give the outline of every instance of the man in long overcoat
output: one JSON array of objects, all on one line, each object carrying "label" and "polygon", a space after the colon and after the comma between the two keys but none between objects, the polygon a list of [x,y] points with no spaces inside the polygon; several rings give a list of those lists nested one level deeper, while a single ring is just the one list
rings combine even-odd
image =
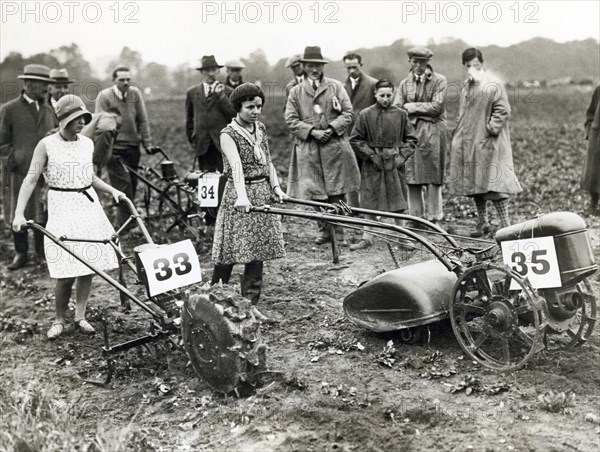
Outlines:
[{"label": "man in long overcoat", "polygon": [[[355,156],[348,139],[348,128],[352,121],[352,108],[350,100],[342,84],[336,80],[324,77],[323,73],[324,65],[329,62],[322,57],[320,46],[306,46],[302,60],[308,77],[302,83],[292,88],[287,100],[285,115],[286,122],[295,139],[290,164],[288,183],[288,194],[293,197],[333,202],[344,200],[346,193],[358,190],[360,183],[360,176]],[[314,243],[321,244],[331,240],[329,229],[323,224],[319,224],[320,233]],[[343,244],[343,234],[340,228],[336,234],[338,240]]]},{"label": "man in long overcoat", "polygon": [[187,91],[185,107],[186,111],[186,132],[189,142],[193,147],[200,171],[223,172],[223,164],[220,146],[220,131],[227,126],[236,113],[225,92],[224,85],[215,80],[217,75],[223,66],[219,65],[213,55],[201,57],[201,67],[197,68],[203,76],[203,82],[191,88]]},{"label": "man in long overcoat", "polygon": [[442,189],[447,148],[445,103],[447,90],[447,81],[444,76],[434,71],[429,62],[433,54],[428,48],[416,47],[408,51],[410,70],[408,77],[401,81],[396,94],[395,104],[406,110],[418,136],[418,149],[407,161],[406,172],[409,195],[409,207],[411,215],[422,217],[435,222],[443,219]]},{"label": "man in long overcoat", "polygon": [[462,58],[463,64],[469,75],[462,89],[459,106],[459,116],[453,137],[449,163],[447,183],[450,194],[473,196],[478,212],[478,222],[476,230],[471,236],[478,237],[490,231],[487,215],[487,200],[492,201],[499,215],[502,227],[509,226],[508,203],[509,195],[518,193],[522,190],[515,173],[510,139],[509,120],[511,110],[504,84],[483,69],[483,58],[479,49],[469,48],[463,52]]},{"label": "man in long overcoat", "polygon": [[[19,97],[4,104],[0,110],[0,154],[2,158],[3,206],[5,220],[8,224],[12,224],[19,191],[23,181],[29,169],[35,147],[48,131],[58,124],[53,108],[47,103],[49,86],[52,81],[49,67],[35,64],[25,66],[23,75],[17,76],[24,81],[23,89]],[[14,270],[22,267],[28,262],[28,232],[13,232],[15,256],[8,268]],[[25,212],[26,218],[44,224],[45,218],[41,192],[44,182],[40,179],[33,192]],[[34,230],[35,251],[39,257],[44,257],[43,236]]]},{"label": "man in long overcoat", "polygon": [[588,146],[588,152],[584,167],[581,184],[581,188],[590,192],[591,199],[589,212],[594,215],[600,216],[598,204],[600,193],[600,85],[594,91],[591,102],[586,113],[586,119],[585,123],[586,137],[589,141]]}]

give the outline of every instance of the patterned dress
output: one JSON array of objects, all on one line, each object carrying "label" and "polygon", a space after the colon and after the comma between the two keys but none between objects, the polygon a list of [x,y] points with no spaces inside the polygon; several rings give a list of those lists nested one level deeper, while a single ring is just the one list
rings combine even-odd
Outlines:
[{"label": "patterned dress", "polygon": [[[106,239],[111,237],[115,232],[104,212],[95,190],[90,187],[94,173],[92,159],[94,146],[92,140],[80,134],[76,141],[66,141],[56,133],[41,140],[45,143],[48,160],[43,173],[49,187],[48,196],[48,220],[46,229],[58,238],[63,236],[76,239]],[[67,278],[87,275],[95,273],[45,236],[44,247],[49,271],[51,278]],[[108,244],[66,241],[62,243],[96,267],[102,270],[109,270],[119,267],[114,249]],[[89,187],[83,191],[64,191],[51,189],[75,189]]]},{"label": "patterned dress", "polygon": [[[220,264],[246,263],[254,261],[261,261],[284,257],[285,253],[280,217],[276,215],[252,212],[248,213],[238,211],[234,207],[237,197],[232,178],[232,170],[228,160],[224,158],[224,173],[228,178],[216,221],[212,255],[214,262]],[[236,144],[241,161],[244,177],[248,180],[263,177],[265,179],[254,183],[246,183],[247,196],[252,205],[272,204],[275,200],[269,180],[269,165],[271,161],[268,146],[268,139],[265,126],[257,121],[256,125],[261,129],[262,135],[261,147],[266,157],[266,164],[261,164],[255,157],[253,147],[248,140],[230,126],[225,127],[221,132],[230,136]]]}]

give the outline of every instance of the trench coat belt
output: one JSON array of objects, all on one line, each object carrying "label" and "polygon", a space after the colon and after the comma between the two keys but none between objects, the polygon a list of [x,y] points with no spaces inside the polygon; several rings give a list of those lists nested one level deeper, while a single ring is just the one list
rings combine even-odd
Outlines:
[{"label": "trench coat belt", "polygon": [[59,191],[66,192],[75,192],[84,194],[89,200],[90,202],[94,202],[94,200],[91,196],[87,191],[88,189],[92,187],[92,185],[88,185],[88,186],[80,188],[69,188],[53,187],[49,187],[49,190]]}]

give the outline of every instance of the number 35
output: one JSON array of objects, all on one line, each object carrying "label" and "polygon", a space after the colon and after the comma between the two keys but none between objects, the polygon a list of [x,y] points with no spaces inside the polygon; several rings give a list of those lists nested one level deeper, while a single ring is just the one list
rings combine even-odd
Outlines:
[{"label": "number 35", "polygon": [[[173,274],[173,270],[171,267],[171,262],[166,258],[158,258],[153,263],[154,270],[158,270],[155,274],[156,280],[161,282],[171,278]],[[178,253],[173,256],[173,261],[175,274],[181,276],[191,272],[192,266],[189,261],[189,256],[185,253]]]},{"label": "number 35", "polygon": [[[546,255],[547,250],[533,250],[531,256],[531,271],[537,275],[542,275],[548,273],[550,269],[550,263],[545,259],[539,258]],[[529,268],[526,263],[526,257],[524,253],[520,252],[514,252],[511,257],[511,262],[515,264],[512,268],[522,276],[526,276]]]}]

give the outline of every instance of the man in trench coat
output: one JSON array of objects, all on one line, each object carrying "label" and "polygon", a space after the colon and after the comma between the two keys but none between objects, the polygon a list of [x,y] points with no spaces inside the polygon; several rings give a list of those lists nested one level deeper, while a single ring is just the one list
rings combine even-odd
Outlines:
[{"label": "man in trench coat", "polygon": [[[19,97],[4,104],[0,110],[0,154],[3,163],[2,194],[3,212],[7,224],[12,224],[19,191],[23,181],[28,172],[35,147],[38,143],[58,122],[53,109],[48,103],[48,90],[52,81],[49,67],[36,64],[25,65],[23,74],[17,77],[23,80],[23,89]],[[45,225],[45,216],[41,193],[43,181],[40,177],[25,211],[26,218]],[[28,232],[13,232],[15,256],[8,268],[14,270],[21,268],[28,262]],[[44,259],[43,235],[34,230],[35,250],[39,258]]]},{"label": "man in trench coat", "polygon": [[447,149],[445,104],[447,89],[447,81],[444,76],[434,71],[429,62],[434,54],[428,48],[416,47],[408,51],[410,70],[408,77],[401,81],[396,94],[395,104],[406,110],[418,136],[418,150],[407,160],[406,170],[409,198],[409,207],[411,215],[422,217],[434,222],[443,220],[442,187]]},{"label": "man in trench coat", "polygon": [[[360,183],[360,175],[355,156],[348,138],[348,128],[352,121],[352,108],[350,100],[343,86],[339,81],[325,77],[323,73],[324,65],[329,62],[322,57],[320,46],[306,46],[302,60],[307,76],[303,83],[293,87],[288,96],[285,113],[285,120],[295,138],[290,163],[287,192],[292,197],[330,202],[345,200],[345,193],[358,190]],[[318,236],[314,243],[321,244],[331,241],[329,229],[320,223]],[[336,234],[336,240],[344,246],[342,229],[338,227]]]},{"label": "man in trench coat", "polygon": [[588,152],[584,167],[581,184],[581,188],[590,192],[591,198],[589,212],[593,215],[600,216],[600,211],[598,204],[600,193],[600,86],[598,86],[593,93],[592,99],[586,114],[585,128],[586,132],[586,137],[589,141],[588,146]]}]

